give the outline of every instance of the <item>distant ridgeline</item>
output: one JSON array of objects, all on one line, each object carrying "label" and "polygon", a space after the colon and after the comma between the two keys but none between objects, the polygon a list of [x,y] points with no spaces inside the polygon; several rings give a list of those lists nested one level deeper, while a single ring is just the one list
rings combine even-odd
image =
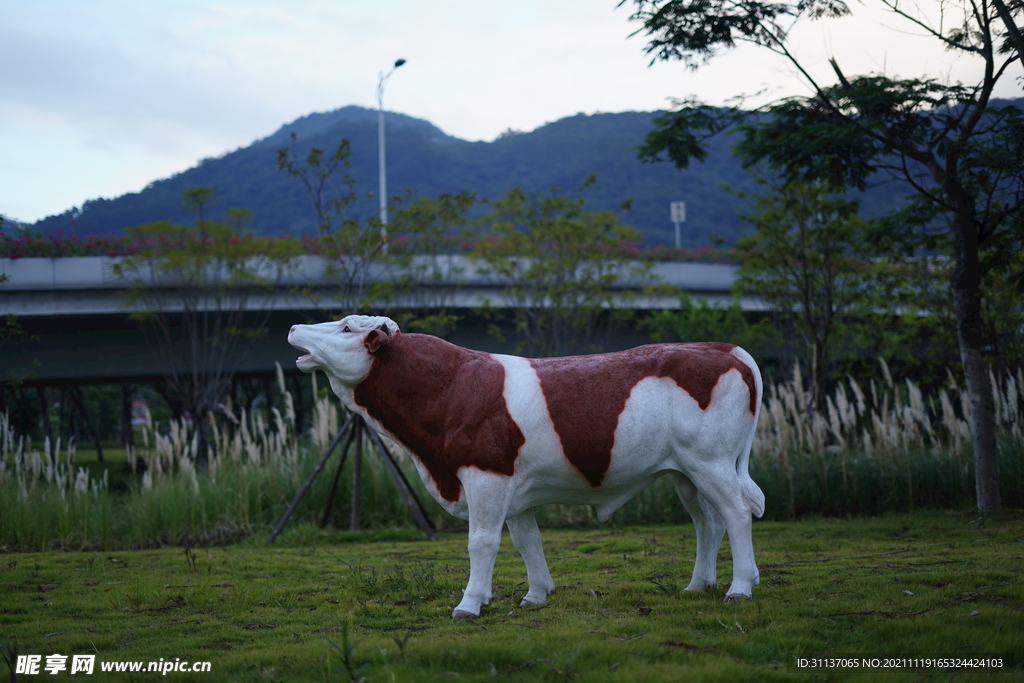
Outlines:
[{"label": "distant ridgeline", "polygon": [[[598,181],[584,193],[587,211],[614,210],[646,236],[646,245],[669,244],[675,239],[668,209],[671,201],[686,201],[686,221],[683,225],[683,247],[711,244],[715,235],[732,246],[739,237],[752,232],[752,227],[738,218],[737,212],[748,212],[751,205],[723,189],[754,190],[754,184],[729,152],[734,139],[726,135],[711,139],[708,161],[678,172],[671,163],[642,164],[633,148],[642,142],[658,112],[633,112],[571,116],[526,133],[510,132],[491,142],[470,142],[451,137],[427,121],[391,112],[386,113],[389,193],[433,197],[445,192],[469,191],[492,201],[515,186],[531,192],[559,187],[568,196],[577,196],[577,188],[592,173]],[[38,221],[32,228],[50,235],[60,230],[66,235],[120,234],[125,227],[162,220],[189,224],[192,219],[181,207],[181,192],[194,187],[213,187],[218,199],[206,216],[219,220],[228,208],[247,208],[255,213],[249,229],[258,235],[305,235],[315,231],[310,202],[301,181],[277,170],[276,150],[291,143],[290,134],[295,132],[300,159],[313,146],[332,152],[343,138],[351,141],[350,166],[345,170],[355,181],[357,199],[348,216],[362,219],[376,214],[376,200],[366,196],[377,189],[377,111],[351,105],[331,112],[311,114],[283,126],[270,136],[220,157],[204,159],[196,167],[117,198],[88,200],[79,212],[70,211]],[[873,190],[869,205],[885,211],[898,205],[904,193],[892,184]],[[631,211],[621,212],[621,206],[631,199]]]}]

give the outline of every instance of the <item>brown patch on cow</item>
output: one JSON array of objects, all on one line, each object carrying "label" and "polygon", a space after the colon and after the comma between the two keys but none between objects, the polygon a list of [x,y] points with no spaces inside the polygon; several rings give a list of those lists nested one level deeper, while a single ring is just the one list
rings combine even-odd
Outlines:
[{"label": "brown patch on cow", "polygon": [[428,335],[400,334],[389,339],[375,336],[374,343],[379,343],[369,375],[354,389],[354,400],[386,428],[423,463],[442,497],[451,502],[459,501],[462,487],[456,475],[460,467],[469,466],[510,476],[514,474],[514,463],[526,438],[509,413],[503,394],[505,375],[504,367],[487,354],[462,348]]},{"label": "brown patch on cow", "polygon": [[733,369],[740,373],[749,388],[751,415],[756,414],[758,397],[753,370],[730,352],[736,346],[720,343],[650,345],[616,353],[573,357],[534,359],[530,361],[538,375],[551,418],[567,458],[583,475],[594,488],[600,485],[609,467],[618,419],[632,390],[638,382],[649,377],[670,377],[705,410],[710,405],[712,393],[722,375]]}]

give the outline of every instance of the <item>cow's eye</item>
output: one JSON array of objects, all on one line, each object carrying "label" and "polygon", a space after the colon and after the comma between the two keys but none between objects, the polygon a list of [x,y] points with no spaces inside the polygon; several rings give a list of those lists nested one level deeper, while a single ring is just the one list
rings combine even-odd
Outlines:
[{"label": "cow's eye", "polygon": [[346,325],[343,330],[343,332],[347,332],[345,333],[351,332],[350,326]]}]

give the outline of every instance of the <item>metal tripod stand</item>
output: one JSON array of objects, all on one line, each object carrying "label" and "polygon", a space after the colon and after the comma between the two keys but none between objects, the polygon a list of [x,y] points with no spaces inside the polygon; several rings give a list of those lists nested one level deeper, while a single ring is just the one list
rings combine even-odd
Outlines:
[{"label": "metal tripod stand", "polygon": [[382,458],[391,476],[420,527],[430,540],[435,540],[434,534],[436,530],[422,502],[416,494],[407,478],[375,430],[369,427],[361,416],[351,412],[348,418],[331,443],[268,539],[268,543],[272,543],[281,532],[338,445],[343,439],[345,443],[335,474],[321,524],[325,524],[331,511],[339,479],[350,449],[354,444],[356,451],[356,477],[353,488],[353,527],[358,529],[359,500],[359,472],[364,440],[368,440]]}]

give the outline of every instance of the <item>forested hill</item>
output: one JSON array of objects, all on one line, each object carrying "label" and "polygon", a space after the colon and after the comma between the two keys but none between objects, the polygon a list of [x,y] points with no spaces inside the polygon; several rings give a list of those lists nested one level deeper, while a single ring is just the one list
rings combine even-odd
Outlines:
[{"label": "forested hill", "polygon": [[[632,210],[622,214],[623,221],[646,234],[647,244],[672,243],[674,230],[669,218],[669,203],[680,199],[688,204],[683,246],[709,245],[714,234],[731,243],[752,229],[736,215],[749,208],[724,189],[723,184],[743,191],[754,185],[728,151],[734,140],[724,135],[712,140],[709,159],[680,172],[670,164],[642,164],[633,150],[650,130],[657,112],[627,112],[610,114],[578,115],[552,122],[528,133],[510,132],[491,142],[470,142],[451,137],[427,121],[395,113],[386,113],[389,193],[393,195],[409,190],[420,196],[434,197],[443,192],[471,191],[493,200],[514,186],[533,192],[558,187],[572,195],[588,175],[597,174],[598,182],[584,193],[588,210],[619,210],[625,201],[632,200]],[[192,169],[152,183],[140,192],[86,202],[77,215],[71,211],[39,221],[33,228],[49,234],[61,229],[67,235],[120,233],[125,227],[160,220],[188,223],[191,219],[181,208],[181,191],[198,187],[214,187],[218,198],[210,217],[217,218],[228,208],[246,208],[255,212],[250,228],[258,234],[302,234],[314,230],[310,201],[302,182],[277,169],[276,150],[289,144],[293,132],[302,157],[310,146],[333,151],[341,139],[350,139],[352,153],[347,171],[354,179],[358,201],[349,214],[360,219],[376,213],[376,200],[366,197],[377,189],[377,111],[351,106],[330,112],[312,114],[285,125],[271,135],[221,157],[205,159]],[[882,203],[889,205],[898,200],[889,190]]]}]

